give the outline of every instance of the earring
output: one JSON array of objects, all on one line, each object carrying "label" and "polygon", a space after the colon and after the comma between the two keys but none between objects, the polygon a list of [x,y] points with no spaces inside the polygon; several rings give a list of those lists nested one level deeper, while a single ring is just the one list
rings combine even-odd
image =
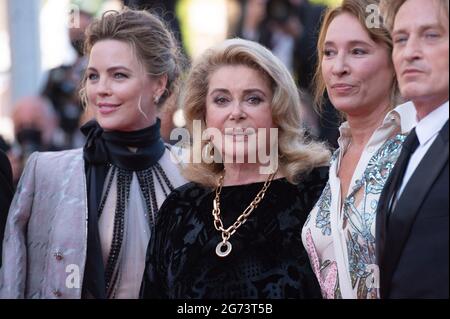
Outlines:
[{"label": "earring", "polygon": [[212,142],[210,141],[204,146],[203,151],[203,157],[206,161],[206,159],[213,160],[214,158],[214,146]]},{"label": "earring", "polygon": [[157,94],[156,97],[155,95],[153,99],[154,103],[154,104],[158,104],[160,99],[160,98]]}]

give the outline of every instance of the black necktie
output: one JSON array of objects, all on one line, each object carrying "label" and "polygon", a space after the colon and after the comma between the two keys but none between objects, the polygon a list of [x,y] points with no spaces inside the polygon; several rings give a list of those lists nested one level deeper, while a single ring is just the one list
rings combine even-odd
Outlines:
[{"label": "black necktie", "polygon": [[411,156],[415,151],[420,144],[418,140],[415,128],[414,128],[403,143],[402,150],[393,169],[391,173],[390,184],[387,186],[388,190],[386,194],[386,200],[384,201],[387,215],[387,217],[391,214],[392,210],[392,206],[396,199],[398,191],[400,190],[405,173]]}]

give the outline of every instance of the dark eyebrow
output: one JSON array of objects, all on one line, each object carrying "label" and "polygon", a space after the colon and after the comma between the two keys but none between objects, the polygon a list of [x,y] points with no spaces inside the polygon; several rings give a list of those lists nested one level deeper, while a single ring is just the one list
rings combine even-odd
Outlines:
[{"label": "dark eyebrow", "polygon": [[[261,90],[256,88],[250,88],[252,89],[247,89],[242,92],[245,94],[255,93],[259,93],[262,94],[265,98],[266,94]],[[215,93],[219,93],[230,94],[230,93],[227,89],[221,88],[217,88],[219,89],[215,89],[209,94],[211,95]]]},{"label": "dark eyebrow", "polygon": [[[122,66],[114,66],[107,69],[108,72],[112,72],[120,70],[124,70],[131,73],[132,72],[129,68]],[[97,69],[93,67],[88,67],[88,69],[86,70],[93,71],[97,72]]]},{"label": "dark eyebrow", "polygon": [[223,93],[227,94],[231,93],[227,90],[222,88],[219,88],[212,90],[209,95],[211,95],[215,93]]},{"label": "dark eyebrow", "polygon": [[372,47],[372,44],[368,43],[369,42],[355,40],[354,41],[350,41],[350,44],[353,46],[359,46],[359,45],[363,46],[367,46]]},{"label": "dark eyebrow", "polygon": [[[349,42],[350,47],[351,46],[367,46],[371,47],[373,46],[369,43],[364,41],[357,40],[353,40]],[[328,41],[324,43],[324,46],[333,45],[335,45],[335,43],[331,41]]]},{"label": "dark eyebrow", "polygon": [[266,95],[262,90],[255,88],[251,89],[248,89],[243,91],[244,94],[257,93],[261,94],[265,97]]}]

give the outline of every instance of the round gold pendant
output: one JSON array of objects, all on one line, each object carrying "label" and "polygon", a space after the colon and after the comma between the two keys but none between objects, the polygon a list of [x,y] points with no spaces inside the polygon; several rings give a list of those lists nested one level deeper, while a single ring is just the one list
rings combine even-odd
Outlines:
[{"label": "round gold pendant", "polygon": [[[232,246],[230,242],[228,241],[224,241],[226,242],[220,242],[216,247],[216,254],[220,257],[225,257],[229,255],[232,249]],[[225,250],[222,249],[226,248],[225,249]]]}]

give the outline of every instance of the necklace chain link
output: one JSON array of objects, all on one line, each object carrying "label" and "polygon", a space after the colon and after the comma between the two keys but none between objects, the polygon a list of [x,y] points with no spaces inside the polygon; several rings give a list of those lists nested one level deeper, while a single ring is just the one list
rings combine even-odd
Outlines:
[{"label": "necklace chain link", "polygon": [[[224,174],[219,178],[218,187],[216,188],[215,197],[213,201],[213,207],[212,214],[214,218],[214,225],[215,229],[221,232],[222,237],[223,241],[219,243],[216,253],[221,257],[225,257],[230,253],[231,249],[231,245],[228,241],[232,235],[236,232],[238,228],[244,224],[248,219],[250,215],[258,206],[263,199],[273,179],[277,172],[270,174],[264,184],[264,185],[250,204],[231,226],[225,229],[221,218],[220,199],[220,195],[222,190],[224,178]],[[225,253],[219,251],[221,246],[227,246],[228,248]]]}]

